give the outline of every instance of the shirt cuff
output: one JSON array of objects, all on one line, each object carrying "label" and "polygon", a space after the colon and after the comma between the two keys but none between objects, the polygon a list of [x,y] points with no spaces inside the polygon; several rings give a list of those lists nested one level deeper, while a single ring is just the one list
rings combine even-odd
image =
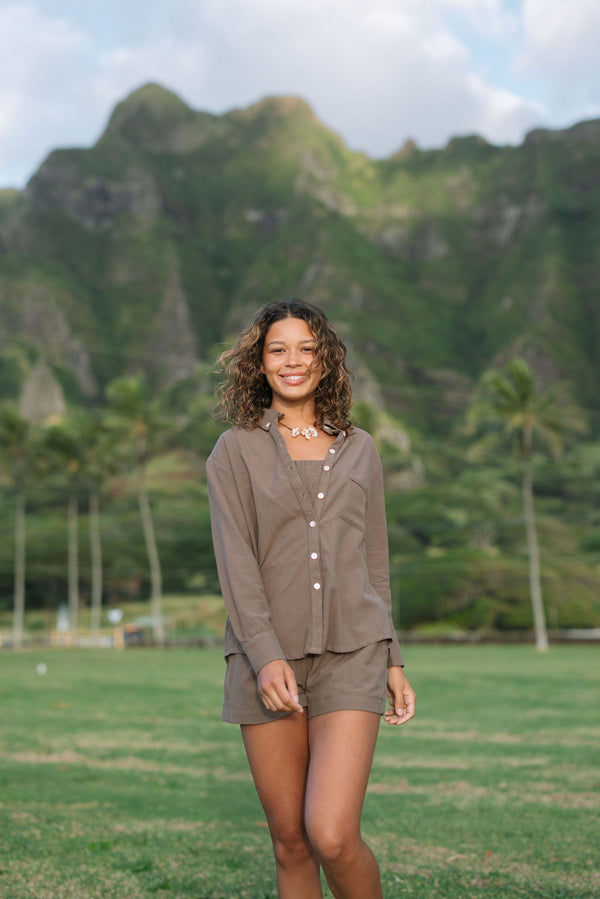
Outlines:
[{"label": "shirt cuff", "polygon": [[404,662],[397,636],[394,631],[394,637],[389,644],[387,666],[388,668],[398,666],[404,667]]},{"label": "shirt cuff", "polygon": [[242,647],[256,675],[262,667],[272,661],[286,658],[274,633],[264,633],[256,636],[247,641],[242,643]]}]

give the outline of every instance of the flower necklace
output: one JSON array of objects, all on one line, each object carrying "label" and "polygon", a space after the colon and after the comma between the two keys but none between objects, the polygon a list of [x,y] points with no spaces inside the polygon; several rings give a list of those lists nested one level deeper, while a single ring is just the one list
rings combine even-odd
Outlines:
[{"label": "flower necklace", "polygon": [[293,438],[295,438],[301,435],[306,439],[309,440],[314,437],[318,437],[318,431],[314,424],[303,428],[297,427],[290,427],[281,420],[277,423],[290,431]]}]

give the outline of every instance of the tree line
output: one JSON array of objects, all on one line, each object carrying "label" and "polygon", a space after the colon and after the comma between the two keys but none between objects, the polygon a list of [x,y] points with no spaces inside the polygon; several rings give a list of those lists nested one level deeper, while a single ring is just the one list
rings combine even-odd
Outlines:
[{"label": "tree line", "polygon": [[31,485],[37,481],[58,474],[67,485],[68,588],[69,631],[77,632],[80,599],[79,586],[79,499],[82,492],[87,493],[90,549],[91,591],[91,631],[97,635],[100,628],[103,587],[102,547],[100,523],[100,497],[109,479],[126,466],[134,471],[138,506],[150,574],[153,629],[156,642],[160,644],[165,640],[162,612],[162,576],[160,558],[149,499],[146,472],[149,459],[174,436],[173,422],[162,413],[158,400],[147,396],[143,379],[138,376],[113,380],[107,390],[107,405],[103,410],[90,411],[78,410],[58,421],[37,425],[26,420],[14,404],[6,403],[0,407],[0,461],[5,481],[11,485],[15,497],[14,536],[14,594],[12,640],[14,647],[22,646],[25,605],[26,543],[27,498]]},{"label": "tree line", "polygon": [[[67,493],[68,589],[69,629],[76,633],[80,601],[79,584],[79,527],[81,495],[87,495],[87,515],[89,527],[91,631],[97,635],[100,629],[103,587],[102,541],[100,524],[101,498],[106,485],[120,470],[132,471],[149,573],[154,641],[164,643],[161,560],[149,497],[146,466],[153,455],[177,444],[185,434],[199,437],[198,422],[193,402],[184,416],[167,415],[159,396],[149,396],[142,376],[117,378],[107,387],[105,408],[92,411],[77,410],[57,421],[36,425],[26,421],[14,404],[6,403],[0,407],[0,467],[4,483],[11,486],[14,497],[14,585],[12,646],[22,646],[25,608],[27,501],[29,490],[38,478],[61,477]],[[529,585],[536,644],[541,651],[549,646],[542,593],[539,551],[534,506],[533,452],[547,449],[555,458],[560,455],[565,435],[585,432],[585,416],[563,398],[558,388],[541,394],[536,389],[534,375],[525,361],[516,357],[504,370],[486,371],[471,402],[464,429],[470,461],[480,460],[504,444],[510,445],[521,470],[521,488],[529,567]],[[199,428],[204,431],[199,441],[208,447],[219,429],[209,427],[206,414]]]}]

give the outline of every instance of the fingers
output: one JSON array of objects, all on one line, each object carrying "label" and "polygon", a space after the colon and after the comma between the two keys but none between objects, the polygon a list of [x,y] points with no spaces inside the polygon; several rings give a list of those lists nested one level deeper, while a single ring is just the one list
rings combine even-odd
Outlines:
[{"label": "fingers", "polygon": [[298,701],[298,690],[293,669],[283,660],[276,660],[269,663],[260,669],[257,678],[258,691],[265,708],[271,711],[304,711]]},{"label": "fingers", "polygon": [[302,711],[302,707],[298,701],[298,687],[294,673],[290,666],[286,666],[285,681],[288,693],[291,697],[294,704],[295,710]]},{"label": "fingers", "polygon": [[390,669],[388,684],[388,693],[390,708],[384,713],[384,717],[387,723],[395,725],[404,724],[415,716],[415,710],[416,696],[408,681],[403,674],[397,674],[395,669]]}]

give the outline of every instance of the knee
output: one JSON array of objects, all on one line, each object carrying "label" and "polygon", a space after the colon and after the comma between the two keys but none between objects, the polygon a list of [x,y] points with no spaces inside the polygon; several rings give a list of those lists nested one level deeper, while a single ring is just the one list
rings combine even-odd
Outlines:
[{"label": "knee", "polygon": [[302,864],[310,857],[310,849],[307,840],[306,835],[302,829],[294,829],[278,831],[272,835],[273,845],[275,857],[277,864],[284,868],[297,865]]},{"label": "knee", "polygon": [[360,839],[348,833],[345,829],[332,827],[329,823],[322,826],[315,826],[309,830],[310,843],[323,867],[330,867],[350,863],[357,850]]}]

